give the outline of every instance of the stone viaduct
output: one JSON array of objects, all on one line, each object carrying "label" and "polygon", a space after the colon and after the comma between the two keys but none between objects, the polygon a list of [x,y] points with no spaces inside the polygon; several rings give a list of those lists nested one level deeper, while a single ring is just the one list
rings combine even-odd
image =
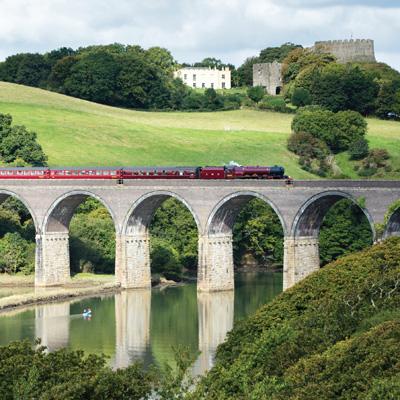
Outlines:
[{"label": "stone viaduct", "polygon": [[[274,209],[280,220],[284,234],[284,289],[288,288],[319,268],[319,255],[318,240],[319,228],[327,211],[339,200],[346,198],[361,206],[370,223],[376,241],[375,224],[382,223],[390,205],[400,198],[400,181],[331,181],[327,180],[297,181],[290,185],[283,181],[249,180],[234,181],[176,180],[130,180],[118,185],[116,181],[100,180],[0,180],[0,202],[13,195],[24,203],[32,215],[36,230],[36,253],[35,282],[37,286],[62,285],[70,279],[69,248],[69,224],[76,208],[88,197],[94,197],[104,204],[113,218],[116,234],[116,260],[115,271],[116,279],[123,288],[148,288],[150,284],[149,225],[156,209],[169,197],[174,197],[182,202],[191,212],[198,228],[198,291],[232,290],[234,286],[232,243],[232,229],[237,215],[246,202],[254,198],[262,199]],[[384,236],[400,234],[400,210],[391,215],[385,230]]]}]

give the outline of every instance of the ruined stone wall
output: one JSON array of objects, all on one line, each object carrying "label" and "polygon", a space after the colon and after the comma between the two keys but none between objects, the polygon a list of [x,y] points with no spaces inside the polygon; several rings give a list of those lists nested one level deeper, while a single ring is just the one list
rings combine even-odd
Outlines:
[{"label": "ruined stone wall", "polygon": [[281,70],[282,64],[275,61],[272,63],[262,63],[253,65],[253,86],[261,86],[265,88],[268,94],[273,95],[279,94],[280,91],[283,84]]},{"label": "ruined stone wall", "polygon": [[349,40],[343,40],[321,41],[315,42],[313,49],[315,52],[322,53],[329,53],[335,56],[339,63],[356,62],[376,62],[374,48],[374,41],[367,39],[357,39],[355,40],[351,39]]}]

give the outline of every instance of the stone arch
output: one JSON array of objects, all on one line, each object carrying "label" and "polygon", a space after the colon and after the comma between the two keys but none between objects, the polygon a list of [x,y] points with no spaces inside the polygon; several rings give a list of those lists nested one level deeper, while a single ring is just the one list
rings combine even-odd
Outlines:
[{"label": "stone arch", "polygon": [[251,200],[257,198],[262,200],[272,208],[279,218],[284,235],[287,232],[286,225],[281,213],[275,204],[262,194],[252,191],[238,191],[229,195],[224,198],[215,206],[210,215],[207,222],[205,233],[199,242],[199,258],[198,291],[209,291],[234,290],[234,269],[233,258],[232,231],[236,218],[244,206]]},{"label": "stone arch", "polygon": [[130,288],[147,288],[151,286],[150,255],[150,241],[149,228],[154,214],[164,201],[172,197],[184,204],[191,214],[196,224],[199,233],[200,225],[198,217],[189,203],[181,196],[176,193],[169,191],[153,191],[145,194],[134,202],[126,216],[122,228],[122,233],[117,240],[117,248],[119,248],[118,263],[119,267],[118,269],[117,278],[123,287]]},{"label": "stone arch", "polygon": [[91,192],[82,190],[66,192],[55,200],[48,210],[43,221],[42,234],[37,239],[37,250],[35,276],[35,284],[38,286],[48,286],[61,285],[67,283],[70,279],[69,229],[70,223],[76,209],[83,201],[90,197],[100,201],[107,209],[112,218],[115,230],[117,231],[114,213],[107,203],[99,196]]},{"label": "stone arch", "polygon": [[369,222],[374,240],[376,236],[373,220],[368,210],[359,206],[355,198],[346,192],[338,191],[324,191],[310,198],[301,206],[294,219],[291,230],[291,236],[295,237],[318,237],[320,227],[326,214],[332,206],[341,200],[346,199],[350,200],[362,210]]},{"label": "stone arch", "polygon": [[69,229],[69,225],[72,218],[77,207],[88,198],[91,197],[97,200],[105,206],[109,213],[114,223],[114,227],[117,233],[116,219],[113,211],[106,201],[99,196],[89,191],[72,191],[63,194],[63,195],[56,199],[50,207],[46,214],[43,224],[42,232],[44,233],[59,232],[68,233]]},{"label": "stone arch", "polygon": [[393,212],[391,213],[386,224],[384,233],[383,234],[383,239],[394,236],[400,236],[400,208],[398,208]]},{"label": "stone arch", "polygon": [[10,197],[13,197],[17,199],[26,207],[30,214],[32,218],[35,228],[36,233],[39,233],[40,226],[39,225],[36,214],[35,213],[26,200],[18,194],[14,192],[8,190],[2,189],[0,189],[0,205],[6,200]]},{"label": "stone arch", "polygon": [[128,235],[143,235],[147,233],[150,224],[156,210],[161,206],[163,202],[172,197],[181,202],[190,212],[197,226],[198,231],[200,231],[201,227],[198,216],[197,215],[189,203],[181,196],[171,191],[153,191],[148,193],[147,193],[136,200],[129,210],[123,224],[122,233]]},{"label": "stone arch", "polygon": [[246,204],[251,200],[255,198],[261,199],[272,208],[280,220],[284,235],[286,235],[287,229],[283,216],[277,206],[269,199],[265,196],[259,193],[251,191],[240,191],[231,194],[222,199],[214,208],[208,219],[206,229],[206,234],[208,235],[231,234],[236,218],[245,204]]}]

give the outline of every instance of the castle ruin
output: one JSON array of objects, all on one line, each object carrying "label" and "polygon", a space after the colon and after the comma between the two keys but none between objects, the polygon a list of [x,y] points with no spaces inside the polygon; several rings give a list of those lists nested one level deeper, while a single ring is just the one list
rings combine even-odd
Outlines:
[{"label": "castle ruin", "polygon": [[[338,63],[359,62],[368,62],[372,63],[376,62],[374,47],[374,41],[369,39],[352,39],[348,40],[316,41],[311,50],[317,53],[331,54],[336,58]],[[253,86],[262,86],[269,95],[276,95],[280,94],[283,85],[282,76],[282,64],[276,61],[269,63],[259,63],[253,65]]]},{"label": "castle ruin", "polygon": [[320,41],[315,42],[314,47],[311,49],[317,53],[328,53],[334,55],[339,63],[358,62],[376,62],[374,47],[374,41],[369,39],[351,39],[349,40],[342,40]]},{"label": "castle ruin", "polygon": [[270,63],[261,63],[253,65],[253,86],[261,86],[266,89],[267,93],[271,95],[276,95],[280,94],[283,84],[282,79],[282,75],[281,70],[282,64],[276,61]]}]

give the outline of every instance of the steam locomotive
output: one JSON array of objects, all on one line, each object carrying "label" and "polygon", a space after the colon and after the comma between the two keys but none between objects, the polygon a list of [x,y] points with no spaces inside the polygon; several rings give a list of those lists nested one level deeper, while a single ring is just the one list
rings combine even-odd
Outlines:
[{"label": "steam locomotive", "polygon": [[281,166],[241,166],[237,164],[230,164],[223,166],[208,166],[202,167],[198,166],[186,167],[76,167],[55,168],[39,167],[24,167],[0,168],[0,179],[110,179],[116,179],[120,181],[135,179],[203,179],[207,180],[244,179],[282,179],[291,180],[291,178],[285,175],[285,169]]}]

